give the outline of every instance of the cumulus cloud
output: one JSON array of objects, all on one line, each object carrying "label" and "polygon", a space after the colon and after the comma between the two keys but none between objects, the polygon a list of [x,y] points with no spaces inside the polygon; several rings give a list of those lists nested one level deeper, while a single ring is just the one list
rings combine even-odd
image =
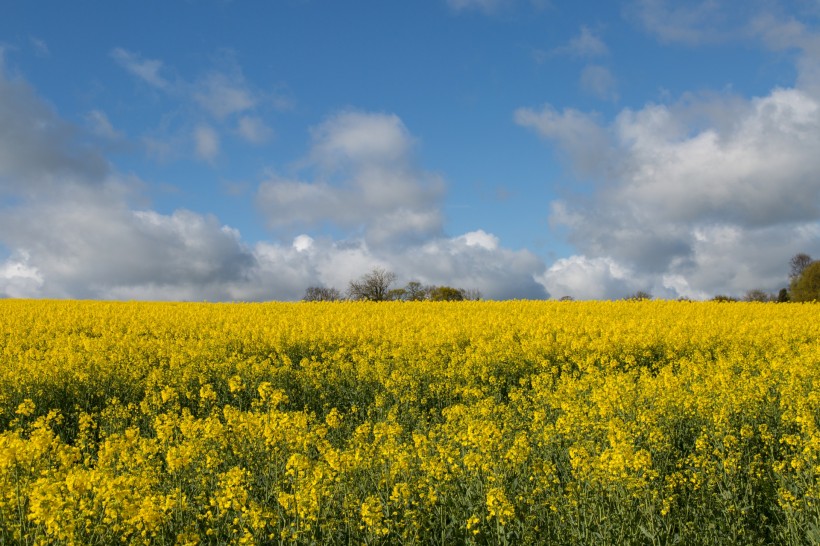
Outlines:
[{"label": "cumulus cloud", "polygon": [[413,139],[400,119],[396,115],[347,111],[330,117],[312,131],[313,141],[308,163],[318,175],[315,181],[295,180],[274,176],[260,185],[256,202],[272,227],[312,227],[328,224],[348,230],[363,231],[368,244],[377,245],[417,241],[440,234],[442,225],[439,203],[443,190],[441,178],[418,168],[413,159]]},{"label": "cumulus cloud", "polygon": [[600,174],[616,163],[617,157],[611,134],[601,125],[597,115],[585,113],[571,108],[559,112],[549,104],[540,109],[520,108],[515,111],[514,119],[517,124],[534,129],[542,137],[561,143],[560,150],[566,154],[572,165],[582,177]]},{"label": "cumulus cloud", "polygon": [[31,87],[23,79],[10,79],[4,74],[2,61],[0,57],[0,190],[17,194],[26,194],[58,186],[67,180],[78,179],[98,183],[106,177],[109,171],[108,163],[82,136],[75,127],[61,119],[48,104],[38,98]]},{"label": "cumulus cloud", "polygon": [[580,255],[574,255],[570,257],[559,259],[546,270],[539,280],[552,295],[557,298],[568,296],[578,299],[601,299],[622,298],[641,290],[651,289],[646,284],[646,280],[638,279],[635,272],[621,265],[609,257],[600,257],[590,258]]},{"label": "cumulus cloud", "polygon": [[330,117],[311,131],[313,139],[312,159],[319,164],[330,169],[346,165],[359,166],[402,163],[406,161],[413,145],[413,140],[400,118],[393,114],[377,114],[352,111],[347,111]]},{"label": "cumulus cloud", "polygon": [[[820,171],[820,98],[812,91],[799,88],[777,88],[763,96],[746,99],[729,95],[689,95],[672,105],[648,104],[638,110],[624,109],[608,124],[595,115],[567,109],[560,113],[551,107],[517,110],[515,118],[520,125],[529,127],[564,151],[578,173],[592,184],[592,192],[551,203],[551,223],[568,229],[569,239],[583,254],[554,264],[542,280],[552,293],[575,292],[583,296],[605,294],[615,297],[650,286],[656,295],[692,297],[705,294],[728,293],[736,296],[756,287],[774,291],[786,284],[785,266],[790,256],[797,252],[820,253],[820,179],[815,174]],[[595,279],[601,289],[590,293],[571,280],[573,276]]]},{"label": "cumulus cloud", "polygon": [[614,76],[610,70],[606,67],[598,65],[588,65],[582,70],[580,81],[581,87],[585,92],[602,100],[615,101],[618,99],[617,84]]},{"label": "cumulus cloud", "polygon": [[396,271],[400,283],[416,280],[421,282],[479,289],[486,298],[543,298],[548,294],[534,278],[545,270],[541,261],[529,251],[513,251],[502,247],[494,236],[480,231],[456,237],[438,237],[402,247],[370,247],[364,239],[333,240],[300,234],[289,244],[263,241],[251,246],[244,243],[236,230],[223,225],[214,217],[183,210],[167,215],[148,210],[131,210],[119,200],[116,193],[75,191],[76,201],[59,198],[32,203],[0,217],[2,243],[20,251],[0,267],[0,294],[15,297],[68,297],[118,299],[259,300],[292,300],[301,298],[308,285],[323,285],[346,289],[348,282],[378,266]]},{"label": "cumulus cloud", "polygon": [[214,218],[179,210],[170,215],[162,215],[152,211],[129,210],[119,199],[116,192],[101,192],[75,187],[71,193],[58,199],[42,199],[17,208],[0,217],[0,228],[3,232],[3,243],[28,255],[27,265],[41,281],[39,292],[44,296],[105,298],[117,294],[124,295],[128,289],[140,290],[149,287],[195,287],[202,293],[207,286],[219,296],[218,286],[241,278],[245,270],[253,264],[253,256],[241,243],[236,232],[219,224]]},{"label": "cumulus cloud", "polygon": [[201,159],[211,162],[218,156],[220,147],[220,142],[218,133],[210,126],[204,124],[200,124],[194,129],[193,136],[195,144],[196,155]]},{"label": "cumulus cloud", "polygon": [[[534,279],[545,271],[542,262],[530,252],[505,249],[494,235],[479,230],[452,238],[442,234],[438,200],[442,189],[440,178],[419,168],[412,155],[414,140],[397,116],[349,112],[333,116],[315,129],[309,166],[323,182],[297,182],[267,181],[260,189],[261,205],[275,226],[277,214],[286,215],[282,225],[294,226],[301,214],[311,215],[314,206],[322,206],[328,220],[340,225],[364,225],[339,239],[301,233],[290,242],[263,241],[248,245],[238,231],[211,215],[181,209],[165,214],[130,204],[142,183],[119,174],[101,157],[84,146],[84,130],[61,119],[23,80],[9,81],[0,70],[0,178],[6,199],[0,217],[0,247],[6,256],[0,264],[0,297],[34,297],[175,300],[299,300],[310,285],[334,286],[344,291],[348,282],[379,266],[394,270],[402,283],[410,280],[478,289],[488,298],[545,297],[544,287]],[[215,136],[204,123],[195,137],[203,159],[213,158],[220,148]],[[106,117],[100,112],[90,117],[88,131],[106,130]],[[322,215],[308,216],[309,223],[322,223]],[[397,245],[383,244],[386,239],[402,241]]]},{"label": "cumulus cloud", "polygon": [[[290,246],[267,243],[257,245],[255,252],[260,266],[257,274],[260,279],[275,275],[280,286],[279,298],[296,299],[302,296],[306,287],[312,284],[335,287],[344,291],[349,282],[377,267],[384,267],[397,273],[399,285],[413,280],[426,284],[447,285],[479,290],[484,297],[492,299],[519,298],[547,298],[544,287],[534,278],[544,272],[544,265],[536,256],[526,250],[518,251],[502,248],[494,236],[480,231],[455,237],[438,237],[400,249],[392,247],[372,248],[363,240],[353,239],[338,241],[327,239],[316,239],[303,235],[297,236]],[[261,286],[270,286],[272,279],[266,283],[261,281]]]},{"label": "cumulus cloud", "polygon": [[0,297],[24,298],[35,297],[39,294],[43,284],[43,277],[37,269],[29,264],[29,257],[27,253],[23,252],[17,252],[16,255],[10,257],[0,265]]}]

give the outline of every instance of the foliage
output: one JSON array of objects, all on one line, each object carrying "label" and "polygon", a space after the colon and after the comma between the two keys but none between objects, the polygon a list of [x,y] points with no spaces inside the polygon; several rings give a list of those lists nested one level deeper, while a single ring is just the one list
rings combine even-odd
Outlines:
[{"label": "foliage", "polygon": [[463,291],[449,286],[438,286],[431,289],[429,293],[429,299],[432,301],[462,301],[465,299]]},{"label": "foliage", "polygon": [[804,268],[799,276],[792,281],[790,288],[790,296],[791,300],[797,302],[820,301],[820,261],[815,261]]},{"label": "foliage", "polygon": [[815,305],[720,304],[708,302],[521,302],[437,303],[195,304],[0,300],[0,544],[798,544],[817,543],[820,512],[820,390],[820,326]]},{"label": "foliage", "polygon": [[738,300],[739,299],[729,296],[720,294],[715,296],[711,299],[711,301],[721,303],[726,303],[737,302]]}]

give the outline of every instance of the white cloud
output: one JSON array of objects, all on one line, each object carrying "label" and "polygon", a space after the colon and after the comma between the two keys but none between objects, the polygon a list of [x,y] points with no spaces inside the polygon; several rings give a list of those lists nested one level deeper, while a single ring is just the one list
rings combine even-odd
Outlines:
[{"label": "white cloud", "polygon": [[439,202],[444,187],[440,178],[417,167],[412,156],[413,140],[399,118],[394,115],[358,112],[343,112],[329,118],[313,130],[313,147],[308,155],[310,164],[318,171],[318,180],[312,182],[286,179],[274,176],[260,185],[256,201],[272,227],[312,227],[329,224],[355,232],[363,230],[369,245],[418,241],[440,233],[442,224]]},{"label": "white cloud", "polygon": [[229,74],[218,72],[211,72],[194,85],[193,99],[202,107],[216,118],[221,120],[233,114],[245,112],[256,107],[258,99],[246,84],[240,72]]},{"label": "white cloud", "polygon": [[[772,50],[797,52],[797,79],[794,88],[776,88],[761,96],[748,98],[725,94],[686,94],[676,103],[668,105],[648,104],[638,110],[624,109],[608,124],[598,116],[571,110],[559,112],[548,106],[540,110],[519,109],[515,120],[556,144],[571,160],[575,171],[593,185],[591,192],[552,203],[551,224],[567,228],[570,240],[584,254],[552,267],[543,280],[549,290],[570,289],[567,272],[581,270],[578,276],[597,275],[608,296],[614,297],[628,288],[618,284],[624,277],[605,265],[616,264],[657,295],[702,298],[720,293],[738,296],[751,289],[777,290],[786,285],[788,258],[799,252],[820,254],[820,159],[815,151],[820,148],[820,37],[800,22],[740,7],[730,18],[727,5],[709,2],[675,7],[666,2],[645,0],[631,6],[649,30],[665,41],[699,44],[719,39],[756,39]],[[719,30],[730,30],[718,38]]]},{"label": "white cloud", "polygon": [[571,40],[568,47],[569,51],[576,56],[584,58],[596,57],[608,54],[608,48],[601,38],[593,32],[586,26],[582,26],[579,35]]},{"label": "white cloud", "polygon": [[115,48],[111,53],[112,58],[119,64],[128,71],[150,85],[156,88],[166,90],[170,88],[170,82],[159,73],[163,70],[163,65],[162,61],[153,59],[144,59],[139,55],[121,48]]},{"label": "white cloud", "polygon": [[403,281],[418,280],[424,284],[447,285],[468,289],[473,288],[480,290],[484,297],[491,299],[502,299],[523,298],[536,299],[548,297],[544,287],[536,281],[544,271],[545,267],[539,258],[527,250],[514,251],[501,246],[495,236],[480,230],[456,237],[432,239],[390,257],[389,261],[401,275]]},{"label": "white cloud", "polygon": [[616,79],[608,68],[598,65],[589,65],[584,68],[581,75],[580,82],[581,87],[585,92],[602,100],[611,101],[618,101],[618,96]]},{"label": "white cloud", "polygon": [[553,51],[552,53],[569,55],[578,58],[587,59],[604,56],[608,54],[609,50],[606,44],[596,33],[586,26],[582,26],[578,35],[572,38],[568,44]]},{"label": "white cloud", "polygon": [[748,9],[753,2],[702,0],[682,3],[669,0],[634,0],[626,6],[626,14],[649,32],[665,43],[680,43],[692,45],[730,39],[740,32],[748,18]]},{"label": "white cloud", "polygon": [[588,60],[605,56],[609,54],[609,48],[596,32],[592,30],[587,26],[584,25],[580,27],[579,34],[570,39],[568,43],[554,48],[550,50],[544,50],[538,49],[533,52],[535,59],[539,62],[545,61],[551,57],[560,56]]},{"label": "white cloud", "polygon": [[313,139],[312,159],[321,165],[331,169],[350,164],[355,166],[373,164],[392,164],[406,161],[413,145],[413,139],[397,115],[346,111],[330,117],[311,131]]},{"label": "white cloud", "polygon": [[259,117],[253,116],[243,116],[238,120],[236,132],[245,140],[250,143],[257,145],[263,144],[272,138],[274,132]]},{"label": "white cloud", "polygon": [[462,242],[469,247],[480,247],[486,250],[496,250],[499,246],[499,242],[498,238],[481,230],[476,230],[478,231],[469,232],[455,239]]},{"label": "white cloud", "polygon": [[136,299],[241,300],[300,299],[309,285],[335,286],[344,292],[349,282],[379,265],[397,272],[400,283],[414,281],[479,289],[486,298],[529,298],[546,297],[543,287],[534,280],[545,269],[541,261],[528,251],[511,251],[500,246],[495,236],[480,231],[453,238],[437,237],[399,247],[372,247],[359,237],[336,241],[301,234],[289,245],[267,242],[246,246],[237,231],[219,223],[216,218],[182,210],[166,215],[151,211],[129,210],[115,192],[117,181],[111,181],[108,193],[81,188],[18,208],[0,218],[1,242],[11,248],[24,250],[27,259],[11,258],[0,269],[0,296]]},{"label": "white cloud", "polygon": [[27,253],[23,252],[18,252],[16,256],[9,257],[4,263],[0,264],[0,296],[4,297],[21,298],[28,298],[37,296],[43,285],[43,277],[37,269],[29,264],[29,257]]},{"label": "white cloud", "polygon": [[120,196],[119,181],[111,180],[104,191],[80,186],[19,206],[0,217],[3,244],[28,256],[26,265],[39,281],[37,296],[106,298],[123,296],[130,290],[138,291],[160,287],[186,287],[210,298],[223,298],[229,295],[222,286],[242,279],[243,273],[253,265],[253,255],[243,246],[236,231],[220,225],[215,218],[181,210],[165,215],[150,211],[134,211],[126,207]]},{"label": "white cloud", "polygon": [[196,154],[201,159],[211,162],[218,156],[220,148],[220,142],[218,133],[211,127],[207,125],[201,124],[195,128],[193,132]]},{"label": "white cloud", "polygon": [[[0,265],[0,297],[34,297],[184,300],[243,300],[300,299],[309,285],[327,285],[344,290],[349,282],[378,265],[396,271],[402,283],[410,280],[478,289],[488,298],[543,297],[546,293],[534,278],[545,270],[541,261],[530,252],[505,249],[494,235],[480,231],[449,238],[441,234],[439,206],[441,180],[417,167],[412,156],[413,140],[397,116],[348,112],[331,118],[314,132],[313,167],[327,182],[298,183],[306,195],[294,198],[288,185],[269,213],[289,214],[289,205],[298,211],[284,223],[289,226],[327,199],[334,206],[326,211],[330,222],[365,224],[362,233],[354,229],[340,241],[301,233],[287,245],[274,242],[244,243],[239,232],[213,216],[180,209],[166,215],[150,209],[135,209],[129,204],[139,183],[114,172],[101,157],[84,150],[82,130],[62,120],[23,81],[9,81],[0,73],[0,179],[4,191],[16,194],[0,215],[0,245],[9,255]],[[198,152],[205,158],[213,158],[219,149],[215,131],[205,124],[198,128]],[[350,207],[358,217],[341,215],[339,203]],[[278,181],[271,181],[259,190],[276,192]],[[373,130],[382,138],[375,140],[362,129]],[[107,118],[101,113],[88,121],[104,122]],[[402,244],[382,244],[386,238],[399,240]],[[309,220],[322,222],[318,214]]]},{"label": "white cloud", "polygon": [[516,114],[517,123],[533,129],[565,151],[578,171],[592,183],[593,193],[552,203],[551,223],[568,229],[570,241],[584,254],[574,261],[557,264],[546,277],[545,284],[552,294],[574,287],[565,279],[573,272],[599,279],[607,295],[615,297],[631,286],[611,268],[612,263],[631,271],[657,295],[743,294],[747,290],[758,288],[775,291],[786,284],[786,265],[790,256],[798,252],[820,253],[820,238],[810,236],[820,229],[820,155],[820,102],[816,96],[799,88],[773,90],[767,95],[746,100],[731,96],[688,96],[673,106],[650,104],[638,110],[623,109],[610,124],[602,124],[597,117],[569,110],[559,113],[549,106],[540,111],[521,109]]},{"label": "white cloud", "polygon": [[301,252],[309,251],[313,246],[314,241],[313,238],[305,234],[303,234],[296,237],[293,242],[293,248],[298,251]]},{"label": "white cloud", "polygon": [[527,108],[518,108],[514,114],[514,121],[521,126],[533,128],[541,136],[561,143],[560,150],[564,151],[582,176],[590,176],[606,170],[614,161],[615,150],[610,133],[599,124],[598,116],[581,112],[574,109],[566,109],[560,113],[549,105],[545,105],[540,111]]},{"label": "white cloud", "polygon": [[[140,55],[117,47],[111,53],[112,58],[130,73],[153,87],[163,92],[162,97],[184,106],[159,120],[159,127],[140,137],[144,147],[150,157],[165,161],[186,156],[179,152],[180,148],[191,149],[186,144],[193,134],[194,144],[193,151],[196,157],[211,162],[217,156],[220,146],[218,134],[233,136],[253,145],[260,145],[270,140],[275,133],[262,117],[266,109],[286,109],[291,106],[287,99],[273,92],[267,93],[260,91],[247,81],[241,69],[230,51],[224,52],[223,57],[218,63],[220,69],[213,69],[194,79],[175,78],[172,83],[162,75],[168,71],[161,60],[143,59]],[[89,117],[100,137],[111,128],[110,123],[102,112],[94,111]],[[203,115],[207,116],[208,123],[201,122]]]},{"label": "white cloud", "polygon": [[626,297],[640,290],[648,291],[646,280],[637,280],[635,272],[608,257],[589,258],[581,255],[576,255],[558,260],[538,279],[555,299],[567,296],[577,299],[614,299]]}]

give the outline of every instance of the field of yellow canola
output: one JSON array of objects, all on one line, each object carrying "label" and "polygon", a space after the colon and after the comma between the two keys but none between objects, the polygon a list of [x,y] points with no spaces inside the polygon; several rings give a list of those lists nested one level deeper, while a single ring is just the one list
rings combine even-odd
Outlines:
[{"label": "field of yellow canola", "polygon": [[256,304],[130,303],[4,300],[0,306],[0,544],[806,544],[820,542],[820,305],[668,302],[529,302]]}]

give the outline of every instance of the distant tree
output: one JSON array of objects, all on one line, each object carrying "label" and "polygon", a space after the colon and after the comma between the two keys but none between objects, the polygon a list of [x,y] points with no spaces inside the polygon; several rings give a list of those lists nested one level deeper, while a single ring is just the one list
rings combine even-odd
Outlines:
[{"label": "distant tree", "polygon": [[793,281],[800,277],[802,273],[813,261],[811,257],[804,253],[798,253],[790,259],[790,280]]},{"label": "distant tree", "polygon": [[724,295],[716,295],[710,300],[714,302],[725,303],[738,302],[737,298],[734,298],[730,296]]},{"label": "distant tree", "polygon": [[481,291],[475,288],[471,289],[461,289],[462,294],[465,300],[472,301],[478,301],[482,299]]},{"label": "distant tree", "polygon": [[407,294],[405,288],[395,288],[389,290],[387,294],[386,300],[391,301],[407,301]]},{"label": "distant tree", "polygon": [[790,295],[791,301],[799,302],[820,301],[820,261],[815,261],[804,268],[799,276],[793,280],[790,286]]},{"label": "distant tree", "polygon": [[633,294],[626,297],[625,300],[637,301],[646,300],[650,300],[654,297],[650,293],[643,291],[638,291]]},{"label": "distant tree", "polygon": [[330,301],[337,301],[342,299],[342,295],[336,288],[319,286],[312,286],[307,288],[303,297],[303,301],[309,302]]},{"label": "distant tree", "polygon": [[348,293],[349,297],[354,300],[379,301],[383,301],[387,300],[391,285],[396,281],[396,274],[381,268],[375,268],[357,280],[349,282]]},{"label": "distant tree", "polygon": [[560,298],[559,301],[563,302],[567,302],[574,301],[574,299],[573,297],[569,295],[565,295]]},{"label": "distant tree", "polygon": [[773,301],[773,297],[764,291],[759,289],[754,289],[746,292],[744,296],[743,300],[747,302],[766,302]]},{"label": "distant tree", "polygon": [[428,298],[429,294],[429,288],[424,286],[419,281],[409,281],[404,289],[404,297],[405,301],[422,301]]},{"label": "distant tree", "polygon": [[779,292],[777,298],[777,302],[781,303],[785,303],[790,301],[790,298],[789,293],[787,288],[782,288]]},{"label": "distant tree", "polygon": [[447,286],[437,286],[430,289],[429,296],[430,300],[435,301],[463,301],[465,298],[462,290]]}]

